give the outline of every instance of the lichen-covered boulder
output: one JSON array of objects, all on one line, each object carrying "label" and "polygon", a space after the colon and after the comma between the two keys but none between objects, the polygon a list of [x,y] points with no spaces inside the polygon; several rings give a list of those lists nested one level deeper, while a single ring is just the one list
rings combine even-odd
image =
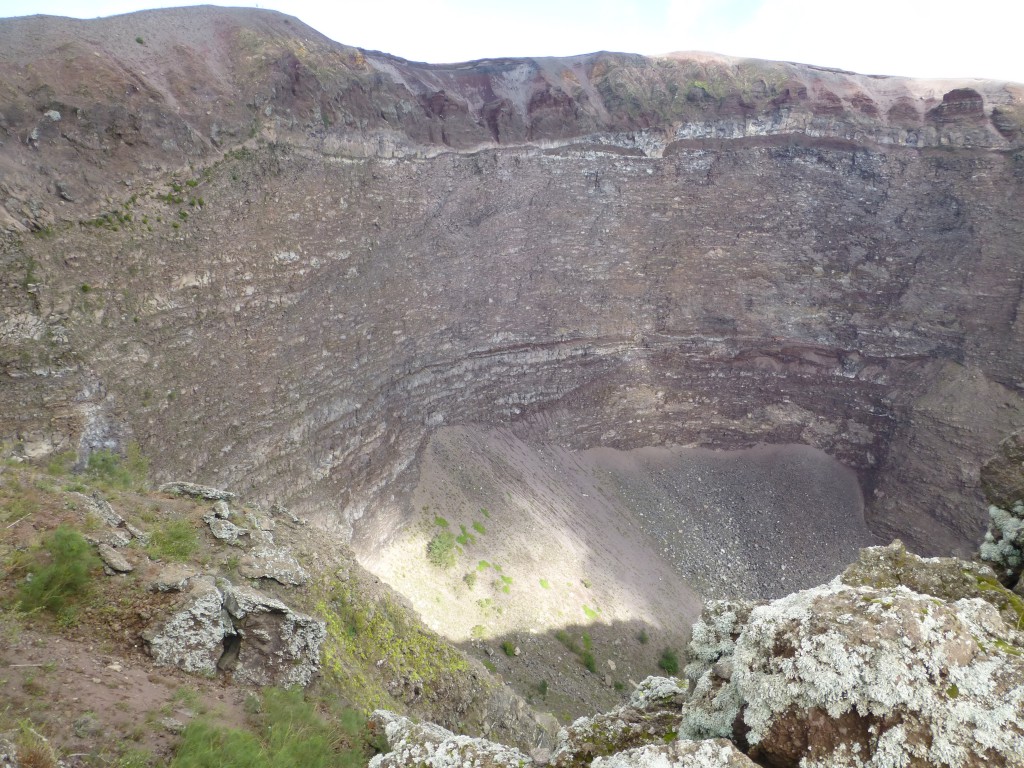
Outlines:
[{"label": "lichen-covered boulder", "polygon": [[753,610],[735,645],[731,683],[735,687],[751,758],[771,765],[832,766],[949,766],[1024,765],[1024,660],[1021,656],[1022,635],[1006,625],[996,608],[979,598],[969,598],[950,603],[900,587],[885,589],[851,587],[837,580],[833,584],[799,592]]},{"label": "lichen-covered boulder", "polygon": [[223,640],[230,627],[230,618],[222,607],[222,595],[211,577],[200,577],[192,580],[190,589],[182,603],[175,612],[143,633],[147,651],[158,664],[174,666],[191,673],[214,674],[223,649]]},{"label": "lichen-covered boulder", "polygon": [[887,546],[866,548],[860,551],[858,559],[843,572],[840,579],[847,585],[880,588],[906,587],[916,593],[930,595],[948,602],[977,597],[988,601],[998,609],[1009,626],[1014,626],[1024,618],[1024,603],[1000,586],[996,573],[988,565],[949,557],[922,558],[908,551],[898,539]]},{"label": "lichen-covered boulder", "polygon": [[591,764],[593,768],[756,768],[756,764],[736,748],[734,744],[724,739],[699,741],[679,740],[666,744],[642,746],[609,756],[596,758]]},{"label": "lichen-covered boulder", "polygon": [[[262,685],[308,685],[320,668],[320,649],[326,637],[326,626],[323,621],[294,611],[282,602],[245,586],[225,585],[223,604],[232,620],[232,629],[237,642],[237,653],[231,661],[236,681]],[[221,668],[228,663],[222,659]]]},{"label": "lichen-covered boulder", "polygon": [[454,734],[446,729],[431,723],[416,723],[406,717],[382,710],[376,710],[370,718],[370,726],[387,744],[389,751],[371,758],[368,768],[407,768],[411,766],[426,768],[463,768],[468,765],[477,768],[524,768],[533,764],[531,758],[519,750],[483,739]]},{"label": "lichen-covered boulder", "polygon": [[670,678],[650,677],[641,682],[626,705],[611,712],[578,719],[569,726],[559,730],[556,749],[549,762],[557,768],[571,768],[589,766],[595,757],[609,755],[635,747],[653,743],[662,743],[667,739],[674,739],[679,729],[682,703],[686,696],[685,690],[679,686],[678,681]]},{"label": "lichen-covered boulder", "polygon": [[1022,572],[1024,572],[1024,502],[1017,502],[1009,510],[994,506],[989,507],[989,526],[980,549],[980,556],[994,567],[1005,584],[1012,587],[1021,581]]},{"label": "lichen-covered boulder", "polygon": [[286,586],[300,586],[309,581],[309,574],[298,562],[296,558],[286,549],[280,548],[263,547],[252,551],[242,559],[238,572],[245,578],[260,579],[270,579]]},{"label": "lichen-covered boulder", "polygon": [[736,687],[730,684],[733,670],[732,657],[736,642],[753,609],[758,603],[739,600],[716,600],[707,602],[700,618],[693,627],[687,654],[688,662],[683,672],[690,685],[690,697],[683,709],[679,732],[681,738],[700,740],[733,736],[736,731],[736,721],[740,704]]},{"label": "lichen-covered boulder", "polygon": [[327,633],[324,621],[294,611],[283,602],[245,586],[235,586],[224,580],[217,583],[210,577],[191,578],[191,587],[173,614],[157,623],[143,634],[147,650],[157,663],[176,666],[188,672],[212,675],[218,671],[232,672],[236,681],[260,685],[307,685],[320,669],[320,650]]},{"label": "lichen-covered boulder", "polygon": [[229,501],[235,498],[235,494],[224,490],[183,481],[172,481],[161,485],[157,488],[160,492],[212,501]]}]

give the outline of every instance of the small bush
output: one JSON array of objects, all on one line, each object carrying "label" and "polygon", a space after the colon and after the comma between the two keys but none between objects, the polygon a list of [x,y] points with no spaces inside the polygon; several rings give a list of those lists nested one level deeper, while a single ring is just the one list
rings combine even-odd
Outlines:
[{"label": "small bush", "polygon": [[550,584],[548,580],[541,577],[540,581],[540,585],[544,590],[550,589]]},{"label": "small bush", "polygon": [[168,560],[184,562],[195,552],[199,545],[197,532],[188,520],[177,519],[165,523],[153,532],[146,550],[150,557],[156,560]]},{"label": "small bush", "polygon": [[472,524],[473,529],[477,531],[480,535],[486,534],[486,530],[484,525],[478,521],[474,521]]},{"label": "small bush", "polygon": [[442,528],[446,528],[449,526],[449,522],[443,517],[439,516],[435,516],[434,521],[435,525]]},{"label": "small bush", "polygon": [[650,641],[650,637],[646,629],[641,629],[637,635],[637,640],[641,645],[645,645]]},{"label": "small bush", "polygon": [[109,450],[95,451],[89,455],[85,473],[96,483],[127,490],[132,489],[141,489],[145,487],[149,468],[148,460],[142,456],[139,446],[135,443],[129,443],[123,456]]},{"label": "small bush", "polygon": [[427,544],[427,556],[430,563],[436,567],[443,569],[447,569],[455,565],[457,557],[455,546],[456,541],[454,535],[447,530],[443,530],[436,534]]},{"label": "small bush", "polygon": [[477,576],[476,572],[471,572],[466,573],[463,577],[463,581],[471,591],[475,586],[477,580]]},{"label": "small bush", "polygon": [[136,36],[135,40],[137,44],[144,45],[144,38],[141,36]]},{"label": "small bush", "polygon": [[89,585],[94,572],[100,567],[100,561],[82,535],[70,527],[61,526],[44,540],[43,549],[49,554],[49,564],[38,562],[30,569],[31,579],[21,585],[19,592],[19,605],[25,611],[44,609],[58,614],[65,609],[68,600],[83,593]]},{"label": "small bush", "polygon": [[679,663],[677,654],[673,649],[666,647],[662,652],[658,662],[658,667],[669,675],[677,675],[679,670]]},{"label": "small bush", "polygon": [[506,656],[511,657],[515,657],[515,646],[514,642],[506,640],[502,643],[501,647]]},{"label": "small bush", "polygon": [[361,744],[365,718],[351,710],[342,711],[335,722],[326,721],[310,703],[306,702],[300,689],[286,690],[267,688],[251,716],[255,732],[217,727],[202,719],[193,720],[186,729],[171,768],[318,768],[352,768],[365,765],[367,757],[353,745]]},{"label": "small bush", "polygon": [[548,692],[549,686],[547,681],[542,679],[537,685],[536,689],[538,693],[542,698],[546,698]]},{"label": "small bush", "polygon": [[596,673],[597,668],[596,664],[596,660],[592,651],[586,650],[581,654],[580,659],[585,668],[592,673]]},{"label": "small bush", "polygon": [[25,768],[57,768],[61,765],[56,752],[46,739],[32,727],[28,721],[22,721],[19,726],[15,739],[18,763]]}]

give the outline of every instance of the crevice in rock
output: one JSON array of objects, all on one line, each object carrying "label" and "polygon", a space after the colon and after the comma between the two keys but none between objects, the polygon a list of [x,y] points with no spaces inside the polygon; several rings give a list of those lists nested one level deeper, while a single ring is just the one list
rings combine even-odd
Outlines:
[{"label": "crevice in rock", "polygon": [[242,638],[240,634],[236,633],[226,633],[223,638],[223,651],[216,665],[217,669],[222,672],[226,672],[233,671],[237,666],[240,653]]}]

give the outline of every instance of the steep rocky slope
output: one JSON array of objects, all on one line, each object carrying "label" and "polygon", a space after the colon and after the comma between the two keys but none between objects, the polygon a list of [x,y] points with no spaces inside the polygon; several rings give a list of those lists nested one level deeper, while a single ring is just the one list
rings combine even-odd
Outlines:
[{"label": "steep rocky slope", "polygon": [[26,456],[140,442],[158,474],[188,476],[286,503],[369,551],[412,517],[411,499],[425,442],[440,425],[501,427],[534,446],[630,449],[681,444],[734,449],[761,443],[800,443],[821,449],[858,473],[868,526],[880,539],[898,534],[922,552],[967,551],[983,534],[977,472],[982,458],[1023,419],[1021,387],[1021,88],[1015,84],[869,77],[793,64],[682,55],[653,59],[605,52],[561,60],[498,60],[456,65],[420,65],[335,44],[293,19],[267,12],[207,8],[157,11],[90,22],[34,17],[0,22],[3,244],[0,435]]}]

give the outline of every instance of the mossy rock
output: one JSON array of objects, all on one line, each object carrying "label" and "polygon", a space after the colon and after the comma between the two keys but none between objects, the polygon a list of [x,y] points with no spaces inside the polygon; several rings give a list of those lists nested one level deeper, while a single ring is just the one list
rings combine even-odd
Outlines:
[{"label": "mossy rock", "polygon": [[961,599],[982,598],[997,608],[1003,619],[1011,627],[1024,630],[1024,600],[1002,585],[994,572],[988,565],[952,558],[922,558],[908,551],[899,539],[884,547],[872,547],[861,550],[857,561],[849,566],[841,576],[842,583],[852,586],[863,586],[883,589],[903,586],[917,593],[932,596],[944,601],[953,602]]}]

